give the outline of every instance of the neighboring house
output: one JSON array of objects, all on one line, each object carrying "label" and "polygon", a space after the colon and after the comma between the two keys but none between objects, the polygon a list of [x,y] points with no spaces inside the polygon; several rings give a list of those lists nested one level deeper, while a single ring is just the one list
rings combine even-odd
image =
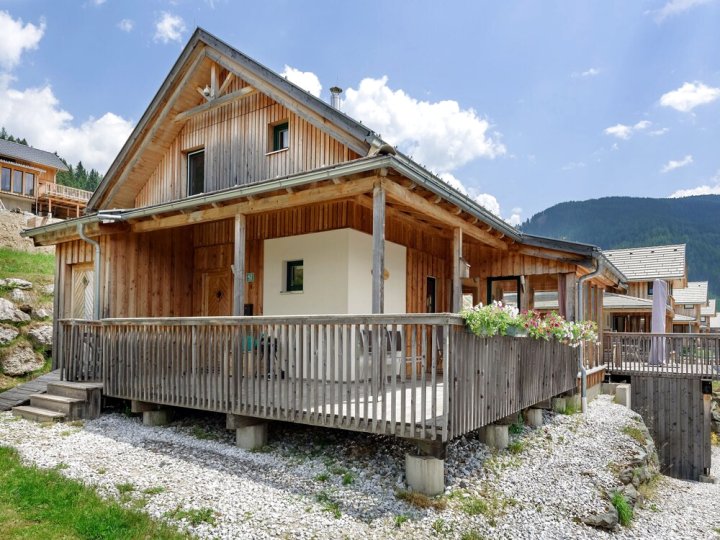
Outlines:
[{"label": "neighboring house", "polygon": [[[302,392],[279,408],[282,391],[275,397],[257,377],[248,389],[236,382],[253,370],[279,374],[278,382],[300,376],[324,381],[361,380],[369,354],[404,358],[391,385],[410,383],[398,375],[422,373],[422,389],[436,390],[448,373],[442,367],[466,333],[454,330],[463,301],[474,304],[496,300],[531,308],[537,291],[559,291],[560,309],[569,319],[577,318],[576,292],[583,281],[584,317],[602,323],[603,292],[624,287],[624,276],[594,246],[525,235],[384,142],[367,127],[198,28],[88,203],[87,215],[27,232],[38,245],[56,244],[55,352],[71,378],[90,378],[87,365],[99,366],[101,350],[105,393],[116,397],[226,412],[239,399],[265,399],[263,407],[247,414],[317,424],[321,417],[304,413]],[[340,387],[322,386],[322,396],[340,396],[327,425],[345,424],[351,402],[379,395],[377,386],[351,397]],[[489,419],[485,411],[443,429],[442,440]],[[128,364],[144,369],[169,351],[175,351],[159,364],[166,372],[140,380]],[[442,418],[424,399],[412,413]],[[231,351],[235,360],[249,353],[242,365],[215,367]],[[395,433],[376,421],[351,428]],[[536,387],[544,392],[559,380],[555,373]],[[398,408],[417,394],[414,381]],[[92,335],[99,327],[108,340],[100,344]],[[454,376],[469,384],[473,376],[453,371]],[[191,364],[181,364],[187,350],[194,350]],[[414,438],[426,438],[424,426],[412,431]],[[447,416],[451,389],[446,386],[444,410]],[[187,374],[206,366],[187,386]],[[102,323],[83,323],[66,319],[103,319]],[[573,388],[577,373],[576,364],[568,371]],[[229,327],[237,328],[232,338],[219,334]],[[138,339],[148,347],[134,353]]]},{"label": "neighboring house", "polygon": [[0,139],[0,201],[6,209],[35,213],[39,215],[50,215],[61,218],[78,217],[92,194],[90,192],[57,184],[56,175],[58,171],[66,171],[67,167],[57,155],[22,144]]},{"label": "neighboring house", "polygon": [[712,333],[720,333],[720,314],[716,313],[715,315],[709,318],[709,332]]},{"label": "neighboring house", "polygon": [[709,299],[707,304],[701,307],[700,328],[702,332],[706,332],[710,330],[710,322],[712,318],[716,315],[716,299]]},{"label": "neighboring house", "polygon": [[656,279],[664,280],[668,285],[668,299],[666,321],[666,330],[670,332],[675,314],[673,306],[673,295],[676,290],[687,285],[686,253],[685,244],[631,248],[602,251],[604,255],[626,276],[628,285],[627,294],[620,297],[606,295],[604,307],[606,318],[606,326],[610,331],[629,332],[651,332],[653,287]]},{"label": "neighboring house", "polygon": [[708,304],[708,281],[701,282],[688,282],[687,287],[680,289],[676,289],[673,294],[675,303],[675,315],[673,321],[673,332],[678,333],[697,333],[701,331],[701,309]]}]

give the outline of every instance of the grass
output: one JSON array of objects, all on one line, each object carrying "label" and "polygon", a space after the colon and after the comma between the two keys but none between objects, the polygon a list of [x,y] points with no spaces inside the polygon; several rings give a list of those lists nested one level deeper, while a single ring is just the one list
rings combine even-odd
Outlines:
[{"label": "grass", "polygon": [[720,381],[713,381],[712,384],[712,391],[715,393],[720,393]]},{"label": "grass", "polygon": [[202,440],[218,440],[219,436],[211,431],[202,427],[198,426],[193,426],[191,430],[191,435],[195,438]]},{"label": "grass", "polygon": [[49,372],[51,368],[51,360],[47,358],[42,368],[31,373],[20,377],[9,377],[0,372],[0,393],[13,388],[19,385],[34,379],[41,375]]},{"label": "grass", "polygon": [[451,529],[445,520],[441,518],[437,518],[433,523],[431,527],[435,534],[440,535],[445,535],[449,533]]},{"label": "grass", "polygon": [[143,494],[153,496],[151,495],[156,495],[164,492],[165,488],[161,487],[157,486],[159,487],[155,487],[144,489],[142,492]]},{"label": "grass", "polygon": [[34,283],[40,277],[46,278],[44,281],[50,282],[47,278],[54,276],[55,258],[54,254],[46,253],[33,253],[15,250],[5,247],[0,247],[0,278],[16,277],[29,280]]},{"label": "grass", "polygon": [[632,438],[640,444],[644,446],[647,442],[645,434],[642,430],[635,426],[628,425],[623,427],[621,431]]},{"label": "grass", "polygon": [[462,539],[460,540],[483,540],[484,538],[481,534],[476,531],[472,530],[471,531],[467,531],[463,533],[462,534],[460,538]]},{"label": "grass", "polygon": [[714,446],[720,446],[720,435],[714,432],[712,432],[711,435],[711,444]]},{"label": "grass", "polygon": [[121,495],[127,494],[135,491],[135,487],[133,484],[129,483],[120,483],[115,486],[118,491]]},{"label": "grass", "polygon": [[395,522],[395,526],[399,528],[401,527],[403,523],[408,522],[409,518],[406,514],[402,514],[400,515],[396,515],[394,520]]},{"label": "grass", "polygon": [[627,527],[632,521],[633,517],[633,509],[625,496],[618,492],[614,492],[611,498],[611,503],[615,508],[617,510],[620,524]]},{"label": "grass", "polygon": [[485,486],[480,496],[471,496],[464,492],[455,492],[451,494],[451,498],[457,499],[461,510],[470,516],[475,516],[482,515],[493,528],[497,523],[497,519],[505,515],[509,507],[517,505],[517,500],[506,497],[496,491]]},{"label": "grass", "polygon": [[6,447],[0,447],[0,528],[3,540],[25,540],[39,538],[50,540],[71,539],[105,540],[136,539],[179,539],[188,537],[169,525],[153,520],[146,514],[125,508],[116,501],[103,500],[94,490],[78,482],[64,477],[58,471],[22,466],[16,451]]},{"label": "grass", "polygon": [[348,472],[344,473],[342,477],[342,484],[346,486],[351,485],[354,483],[355,479],[355,475],[352,473],[348,471]]},{"label": "grass", "polygon": [[329,480],[330,476],[328,473],[321,473],[315,476],[315,480],[319,482],[326,482]]},{"label": "grass", "polygon": [[166,513],[165,516],[171,519],[178,520],[185,520],[193,526],[197,526],[204,523],[212,525],[216,524],[215,513],[211,508],[189,509],[184,509],[179,506],[171,511]]},{"label": "grass", "polygon": [[430,497],[421,493],[404,490],[399,490],[395,492],[396,498],[416,507],[424,509],[433,509],[437,511],[443,510],[447,508],[447,499],[440,497]]},{"label": "grass", "polygon": [[322,506],[323,510],[331,513],[336,519],[340,519],[342,515],[340,510],[339,503],[333,500],[329,494],[325,491],[321,491],[316,497],[316,499]]},{"label": "grass", "polygon": [[518,421],[514,423],[509,426],[509,433],[513,435],[519,435],[523,433],[524,429],[524,423],[521,418]]},{"label": "grass", "polygon": [[509,443],[508,447],[508,451],[513,454],[521,454],[525,447],[525,442],[521,440],[517,439]]}]

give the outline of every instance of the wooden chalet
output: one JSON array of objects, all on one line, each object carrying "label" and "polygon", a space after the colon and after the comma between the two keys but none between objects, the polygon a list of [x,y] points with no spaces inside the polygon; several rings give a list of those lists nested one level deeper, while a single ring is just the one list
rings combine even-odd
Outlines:
[{"label": "wooden chalet", "polygon": [[[532,309],[536,291],[553,291],[561,298],[565,315],[602,321],[602,293],[622,287],[623,277],[596,247],[522,234],[381,140],[373,131],[198,28],[91,199],[86,216],[28,231],[38,245],[56,244],[56,359],[68,381],[101,380],[105,394],[143,404],[187,407],[227,413],[234,418],[276,419],[382,433],[442,443],[561,393],[575,390],[578,351],[561,344],[511,338],[481,339],[467,333],[458,314],[464,298],[473,303],[501,300]],[[575,308],[578,284],[586,306],[580,315]]]},{"label": "wooden chalet", "polygon": [[673,332],[678,333],[697,333],[701,332],[702,326],[702,309],[708,305],[708,281],[701,282],[688,282],[686,287],[675,290],[673,294],[675,302],[675,315],[673,321]]},{"label": "wooden chalet", "polygon": [[0,139],[0,201],[7,210],[16,210],[61,218],[79,217],[84,210],[92,194],[91,192],[62,185],[56,183],[57,172],[67,170],[65,163],[55,154],[18,143]]}]

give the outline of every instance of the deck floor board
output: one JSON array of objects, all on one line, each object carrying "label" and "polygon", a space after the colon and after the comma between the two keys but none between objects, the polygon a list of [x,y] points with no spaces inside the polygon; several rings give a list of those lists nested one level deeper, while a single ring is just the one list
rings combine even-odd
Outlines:
[{"label": "deck floor board", "polygon": [[29,402],[31,394],[41,394],[46,392],[48,383],[56,382],[60,380],[60,370],[55,370],[37,378],[17,386],[0,394],[0,411],[6,411]]}]

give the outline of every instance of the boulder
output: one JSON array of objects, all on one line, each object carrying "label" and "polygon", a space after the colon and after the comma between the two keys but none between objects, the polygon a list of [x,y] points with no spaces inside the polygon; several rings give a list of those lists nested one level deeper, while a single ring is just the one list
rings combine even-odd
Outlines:
[{"label": "boulder", "polygon": [[11,341],[16,338],[19,333],[17,329],[12,326],[0,325],[0,345],[6,345]]},{"label": "boulder", "polygon": [[55,289],[55,285],[53,284],[49,284],[41,286],[41,290],[44,294],[53,295],[54,295]]},{"label": "boulder", "polygon": [[0,321],[15,322],[25,322],[30,320],[30,316],[18,309],[16,307],[14,303],[4,298],[0,298]]},{"label": "boulder", "polygon": [[29,301],[29,297],[28,293],[24,290],[15,288],[17,289],[12,289],[9,296],[12,301],[18,303],[25,303]]},{"label": "boulder", "polygon": [[608,511],[600,514],[590,516],[582,519],[583,523],[592,527],[608,530],[613,530],[618,525],[619,519],[617,510],[611,506]]},{"label": "boulder", "polygon": [[46,319],[52,316],[52,312],[43,308],[38,308],[40,309],[33,309],[30,314],[33,319],[37,319],[39,320]]},{"label": "boulder", "polygon": [[32,283],[26,280],[18,278],[7,278],[5,279],[0,279],[0,287],[10,288],[15,289],[21,289],[28,290],[33,288]]},{"label": "boulder", "polygon": [[633,484],[628,484],[618,491],[625,496],[629,503],[633,506],[638,502],[642,502],[641,499],[642,497]]},{"label": "boulder", "polygon": [[31,342],[37,346],[42,346],[47,347],[52,345],[53,333],[53,325],[45,324],[41,325],[35,326],[28,331],[27,334]]},{"label": "boulder", "polygon": [[44,364],[44,360],[41,355],[37,354],[29,344],[25,343],[20,343],[15,346],[8,349],[4,349],[0,355],[0,367],[5,375],[16,377],[24,375],[42,368]]}]

